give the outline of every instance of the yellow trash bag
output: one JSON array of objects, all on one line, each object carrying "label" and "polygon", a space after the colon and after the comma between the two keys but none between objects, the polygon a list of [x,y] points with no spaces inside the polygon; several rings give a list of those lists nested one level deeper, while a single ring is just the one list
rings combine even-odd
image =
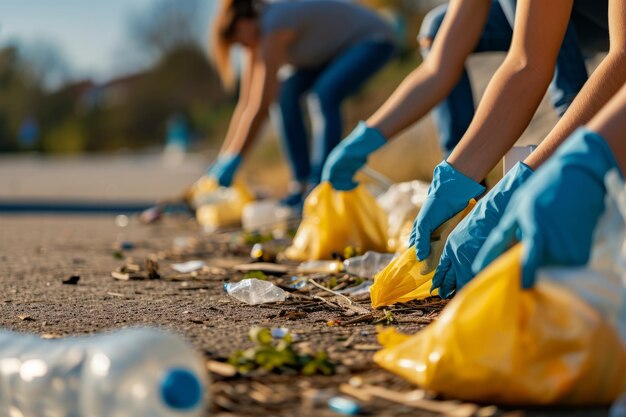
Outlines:
[{"label": "yellow trash bag", "polygon": [[350,191],[338,191],[333,189],[330,183],[325,182],[316,187],[307,198],[304,203],[303,220],[295,236],[291,247],[286,250],[285,254],[289,259],[301,261],[323,259],[331,259],[333,252],[343,253],[344,249],[350,246],[365,251],[387,252],[387,219],[386,214],[379,206],[375,199],[364,186],[360,186]]},{"label": "yellow trash bag", "polygon": [[[420,274],[421,263],[416,259],[415,248],[412,246],[392,261],[388,266],[377,274],[374,279],[374,283],[370,289],[371,304],[374,309],[399,303],[405,303],[413,300],[426,298],[430,296],[430,292],[434,271],[425,275]],[[437,295],[437,291],[433,291],[433,295]]]},{"label": "yellow trash bag", "polygon": [[197,221],[208,230],[211,231],[224,227],[236,226],[240,224],[243,210],[246,205],[254,200],[253,195],[244,184],[240,182],[236,182],[230,187],[220,187],[216,180],[212,177],[204,176],[193,185],[188,191],[186,197],[190,205],[195,208]]},{"label": "yellow trash bag", "polygon": [[512,405],[585,405],[608,404],[626,390],[626,349],[622,344],[616,328],[608,324],[601,314],[573,293],[561,286],[550,282],[540,282],[531,290],[521,290],[521,244],[501,257],[463,289],[444,310],[438,320],[422,331],[411,337],[386,333],[380,340],[388,345],[374,356],[375,363],[426,389],[463,400]]},{"label": "yellow trash bag", "polygon": [[[371,304],[374,309],[399,303],[404,303],[414,300],[428,298],[431,294],[432,280],[447,237],[458,224],[473,208],[476,204],[476,200],[471,200],[466,208],[441,226],[433,233],[434,239],[431,244],[431,257],[421,262],[417,260],[414,247],[408,248],[374,277],[374,283],[370,289]],[[437,289],[431,295],[438,295]]]}]

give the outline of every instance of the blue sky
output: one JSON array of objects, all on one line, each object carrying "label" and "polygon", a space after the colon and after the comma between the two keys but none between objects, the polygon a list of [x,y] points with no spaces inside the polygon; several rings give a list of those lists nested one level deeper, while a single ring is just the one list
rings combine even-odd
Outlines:
[{"label": "blue sky", "polygon": [[[70,64],[76,79],[86,75],[103,79],[135,69],[146,63],[136,58],[128,40],[129,16],[147,10],[157,0],[0,0],[0,45],[4,45],[15,39],[25,42],[47,41],[58,46]],[[211,6],[216,0],[204,0],[207,5],[206,15],[208,20]]]}]

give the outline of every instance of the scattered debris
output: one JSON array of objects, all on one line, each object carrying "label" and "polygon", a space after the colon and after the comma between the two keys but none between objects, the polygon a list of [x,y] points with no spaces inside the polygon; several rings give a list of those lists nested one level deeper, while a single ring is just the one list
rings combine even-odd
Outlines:
[{"label": "scattered debris", "polygon": [[328,405],[329,409],[337,413],[345,415],[356,415],[361,412],[362,408],[358,403],[351,399],[346,397],[340,396],[336,396],[328,399]]},{"label": "scattered debris", "polygon": [[200,270],[207,265],[205,262],[200,260],[193,260],[188,262],[171,264],[171,268],[175,271],[183,274],[187,274],[196,271]]},{"label": "scattered debris", "polygon": [[73,275],[68,278],[64,280],[62,280],[62,284],[67,285],[77,285],[80,279],[80,276],[76,275]]},{"label": "scattered debris", "polygon": [[224,287],[227,293],[234,298],[249,305],[255,305],[259,304],[280,302],[285,300],[287,294],[280,288],[270,282],[253,278],[251,279],[247,279],[234,283],[227,283]]},{"label": "scattered debris", "polygon": [[115,225],[121,228],[125,228],[129,226],[130,222],[129,216],[121,214],[123,215],[117,215],[115,218]]},{"label": "scattered debris", "polygon": [[233,268],[237,271],[246,273],[249,272],[258,271],[262,272],[267,275],[280,276],[285,274],[289,271],[289,267],[285,265],[270,263],[258,262],[260,263],[244,264],[238,265]]},{"label": "scattered debris", "polygon": [[139,215],[139,219],[141,223],[146,224],[152,224],[156,222],[162,218],[163,212],[162,207],[158,205],[153,207],[152,207],[145,210]]},{"label": "scattered debris", "polygon": [[244,351],[240,350],[235,351],[228,359],[228,363],[233,366],[241,373],[245,374],[257,369],[261,369],[268,372],[285,373],[297,372],[306,376],[318,374],[331,375],[335,372],[335,365],[329,361],[327,353],[321,350],[312,355],[299,353],[294,347],[292,336],[288,332],[280,339],[274,339],[271,329],[255,327],[250,330],[249,337],[255,346]]},{"label": "scattered debris", "polygon": [[390,310],[382,310],[384,311],[384,315],[380,318],[376,319],[372,321],[372,324],[392,325],[397,323],[397,321],[393,314],[394,313]]},{"label": "scattered debris", "polygon": [[267,281],[269,278],[266,274],[261,271],[252,271],[245,273],[244,278],[245,279],[256,279],[264,281]]},{"label": "scattered debris", "polygon": [[238,371],[234,366],[227,363],[216,361],[211,360],[207,362],[207,367],[208,371],[212,373],[220,376],[229,378],[237,375]]},{"label": "scattered debris", "polygon": [[342,261],[330,261],[317,260],[313,261],[307,261],[300,264],[297,269],[299,273],[328,273],[333,274],[342,272],[343,268],[343,264]]},{"label": "scattered debris", "polygon": [[112,272],[111,275],[114,279],[123,281],[136,280],[147,280],[160,279],[161,277],[159,273],[159,264],[155,257],[147,257],[143,266],[139,264],[128,262],[117,270]]}]

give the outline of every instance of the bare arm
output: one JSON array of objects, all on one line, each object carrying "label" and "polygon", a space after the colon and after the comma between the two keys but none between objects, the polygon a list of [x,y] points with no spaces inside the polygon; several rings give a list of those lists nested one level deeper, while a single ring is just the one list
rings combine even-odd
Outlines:
[{"label": "bare arm", "polygon": [[224,153],[231,145],[233,138],[241,120],[243,114],[248,104],[252,82],[254,56],[254,52],[246,50],[243,63],[243,73],[241,77],[239,96],[237,104],[231,118],[226,136],[221,148],[220,153]]},{"label": "bare arm", "polygon": [[447,161],[458,170],[476,181],[481,181],[513,145],[526,128],[539,105],[553,75],[556,60],[568,23],[573,0],[520,0],[517,6],[515,28],[511,48],[504,62],[492,79],[478,108],[474,119],[461,141]]},{"label": "bare arm", "polygon": [[367,125],[377,129],[387,138],[391,138],[424,116],[448,95],[460,78],[467,58],[475,48],[486,23],[492,0],[452,0],[444,20],[427,59],[405,79],[392,95],[375,114],[368,119]]},{"label": "bare arm", "polygon": [[[618,91],[626,82],[626,10],[623,6],[623,2],[616,0],[611,0],[609,7],[609,27],[611,44],[609,53],[591,76],[566,113],[541,144],[525,161],[531,168],[535,169],[548,159],[565,139],[577,128],[589,122],[592,118]],[[626,116],[624,112],[622,107],[622,117]]]},{"label": "bare arm", "polygon": [[592,120],[587,127],[603,136],[611,148],[616,159],[621,169],[622,173],[626,174],[626,139],[623,134],[626,130],[626,85],[624,85],[616,95]]},{"label": "bare arm", "polygon": [[265,37],[257,52],[252,54],[252,74],[247,102],[241,114],[230,141],[224,152],[232,154],[244,153],[248,151],[267,118],[270,106],[278,92],[279,84],[277,77],[278,71],[285,60],[285,55],[289,44],[292,40],[294,35],[293,31],[277,31]]}]

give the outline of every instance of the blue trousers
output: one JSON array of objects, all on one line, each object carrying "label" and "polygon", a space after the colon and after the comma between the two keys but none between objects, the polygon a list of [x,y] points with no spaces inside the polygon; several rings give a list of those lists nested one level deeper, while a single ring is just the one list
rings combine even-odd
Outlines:
[{"label": "blue trousers", "polygon": [[[278,100],[272,111],[281,138],[291,167],[294,179],[300,182],[314,185],[319,183],[323,164],[330,151],[339,143],[343,134],[343,123],[341,113],[341,104],[350,95],[354,93],[392,58],[394,51],[393,43],[372,40],[359,43],[349,48],[330,62],[320,68],[296,69],[282,80]],[[310,120],[312,141],[312,152],[309,151],[309,138],[302,105],[306,103]]]},{"label": "blue trousers", "polygon": [[[603,32],[601,28],[592,36],[586,36],[594,31],[590,24],[583,27],[574,24],[579,18],[590,15],[583,5],[584,1],[577,1],[571,18],[558,57],[554,76],[549,91],[553,106],[559,117],[565,112],[586,81],[588,76],[577,31],[585,43],[597,45],[596,40],[590,39]],[[474,117],[475,107],[470,80],[465,69],[460,80],[447,98],[434,109],[432,115],[439,133],[441,149],[447,157],[461,139]],[[474,52],[508,51],[512,39],[516,0],[494,0],[489,15],[485,28]],[[447,4],[433,9],[424,19],[419,37],[434,39],[445,16]],[[602,15],[601,9],[605,10],[604,16],[608,16],[607,2],[603,0],[588,0],[585,2],[596,4],[593,8],[596,15]],[[421,48],[425,58],[430,48]],[[608,40],[608,32],[604,31],[606,37]]]}]

